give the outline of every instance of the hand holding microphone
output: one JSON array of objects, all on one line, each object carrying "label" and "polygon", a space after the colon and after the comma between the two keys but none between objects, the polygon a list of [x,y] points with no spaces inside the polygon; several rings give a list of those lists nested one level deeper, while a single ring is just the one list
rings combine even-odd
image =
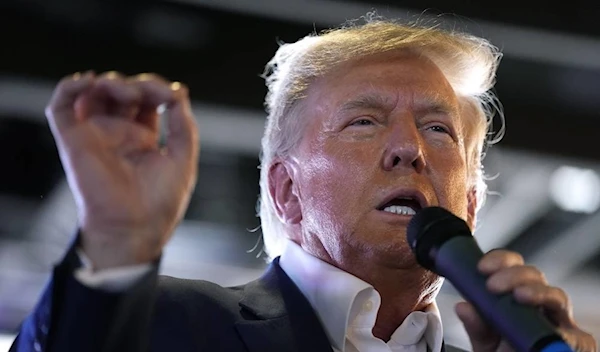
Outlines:
[{"label": "hand holding microphone", "polygon": [[519,352],[597,351],[596,341],[591,335],[581,330],[574,322],[568,297],[561,289],[549,286],[541,272],[537,268],[523,265],[523,259],[519,254],[504,250],[497,250],[484,254],[477,244],[465,222],[443,208],[431,207],[422,210],[415,215],[409,225],[407,235],[408,242],[416,256],[418,262],[427,269],[447,278],[466,299],[470,303],[462,303],[457,306],[457,312],[469,335],[474,351],[507,351],[513,349]]}]

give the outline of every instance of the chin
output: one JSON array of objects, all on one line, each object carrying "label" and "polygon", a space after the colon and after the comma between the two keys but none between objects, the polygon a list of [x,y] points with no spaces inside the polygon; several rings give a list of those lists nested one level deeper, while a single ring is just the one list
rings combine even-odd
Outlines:
[{"label": "chin", "polygon": [[388,243],[384,245],[379,244],[371,244],[370,250],[368,255],[369,259],[375,262],[379,262],[387,266],[401,269],[412,268],[421,268],[406,241],[402,240],[396,242]]}]

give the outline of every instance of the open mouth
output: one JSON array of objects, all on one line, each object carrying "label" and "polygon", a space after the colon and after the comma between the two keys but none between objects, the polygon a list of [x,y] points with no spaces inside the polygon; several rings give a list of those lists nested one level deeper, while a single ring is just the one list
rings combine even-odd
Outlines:
[{"label": "open mouth", "polygon": [[387,202],[378,208],[378,210],[394,214],[411,216],[416,214],[422,207],[420,201],[414,197],[396,197]]}]

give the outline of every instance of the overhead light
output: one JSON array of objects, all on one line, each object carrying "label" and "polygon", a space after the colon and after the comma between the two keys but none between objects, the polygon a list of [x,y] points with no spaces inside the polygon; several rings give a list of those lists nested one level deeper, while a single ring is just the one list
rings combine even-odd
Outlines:
[{"label": "overhead light", "polygon": [[600,178],[597,173],[589,169],[584,169],[568,166],[564,166],[557,169],[553,174],[550,181],[550,195],[557,206],[566,211],[582,213],[592,213],[596,211],[600,208]]}]

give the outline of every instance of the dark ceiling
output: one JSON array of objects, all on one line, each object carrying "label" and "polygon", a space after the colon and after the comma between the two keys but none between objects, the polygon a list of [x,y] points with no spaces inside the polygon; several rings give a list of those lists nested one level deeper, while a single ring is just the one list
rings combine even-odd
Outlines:
[{"label": "dark ceiling", "polygon": [[[265,91],[263,80],[258,76],[277,46],[276,40],[292,41],[314,30],[311,23],[301,24],[205,8],[191,4],[152,2],[87,1],[95,6],[84,6],[79,2],[62,0],[64,9],[57,9],[38,1],[5,1],[0,18],[0,29],[3,34],[3,53],[1,72],[46,78],[54,81],[75,70],[117,70],[127,73],[158,72],[171,79],[186,82],[197,100],[257,109],[261,109]],[[498,72],[497,93],[504,105],[508,123],[508,132],[503,144],[512,147],[541,150],[562,155],[599,159],[600,153],[588,146],[597,135],[596,125],[600,108],[600,70],[595,69],[530,61],[506,55]],[[566,12],[564,5],[546,3],[515,8],[495,6],[485,2],[471,1],[462,2],[430,1],[428,13],[458,13],[462,15],[445,15],[456,25],[472,29],[479,19],[511,23],[524,26],[564,31],[600,37],[600,29],[595,24],[600,17],[598,7],[585,6],[583,2],[570,4]],[[185,42],[163,32],[140,39],[140,22],[157,15],[174,19],[172,31],[186,38]],[[405,1],[372,3],[385,16],[385,8],[391,4],[415,10],[423,7],[420,1]]]},{"label": "dark ceiling", "polygon": [[410,9],[415,12],[422,11],[455,16],[460,21],[477,26],[477,20],[484,20],[527,27],[540,28],[560,32],[596,36],[600,36],[600,28],[596,25],[600,14],[600,9],[594,1],[586,0],[579,0],[569,1],[568,6],[563,2],[540,1],[540,0],[488,2],[473,0],[464,0],[460,1],[430,0],[425,2],[420,0],[407,0],[387,1],[377,0],[368,2],[376,8],[384,8],[388,6],[395,6]]}]

